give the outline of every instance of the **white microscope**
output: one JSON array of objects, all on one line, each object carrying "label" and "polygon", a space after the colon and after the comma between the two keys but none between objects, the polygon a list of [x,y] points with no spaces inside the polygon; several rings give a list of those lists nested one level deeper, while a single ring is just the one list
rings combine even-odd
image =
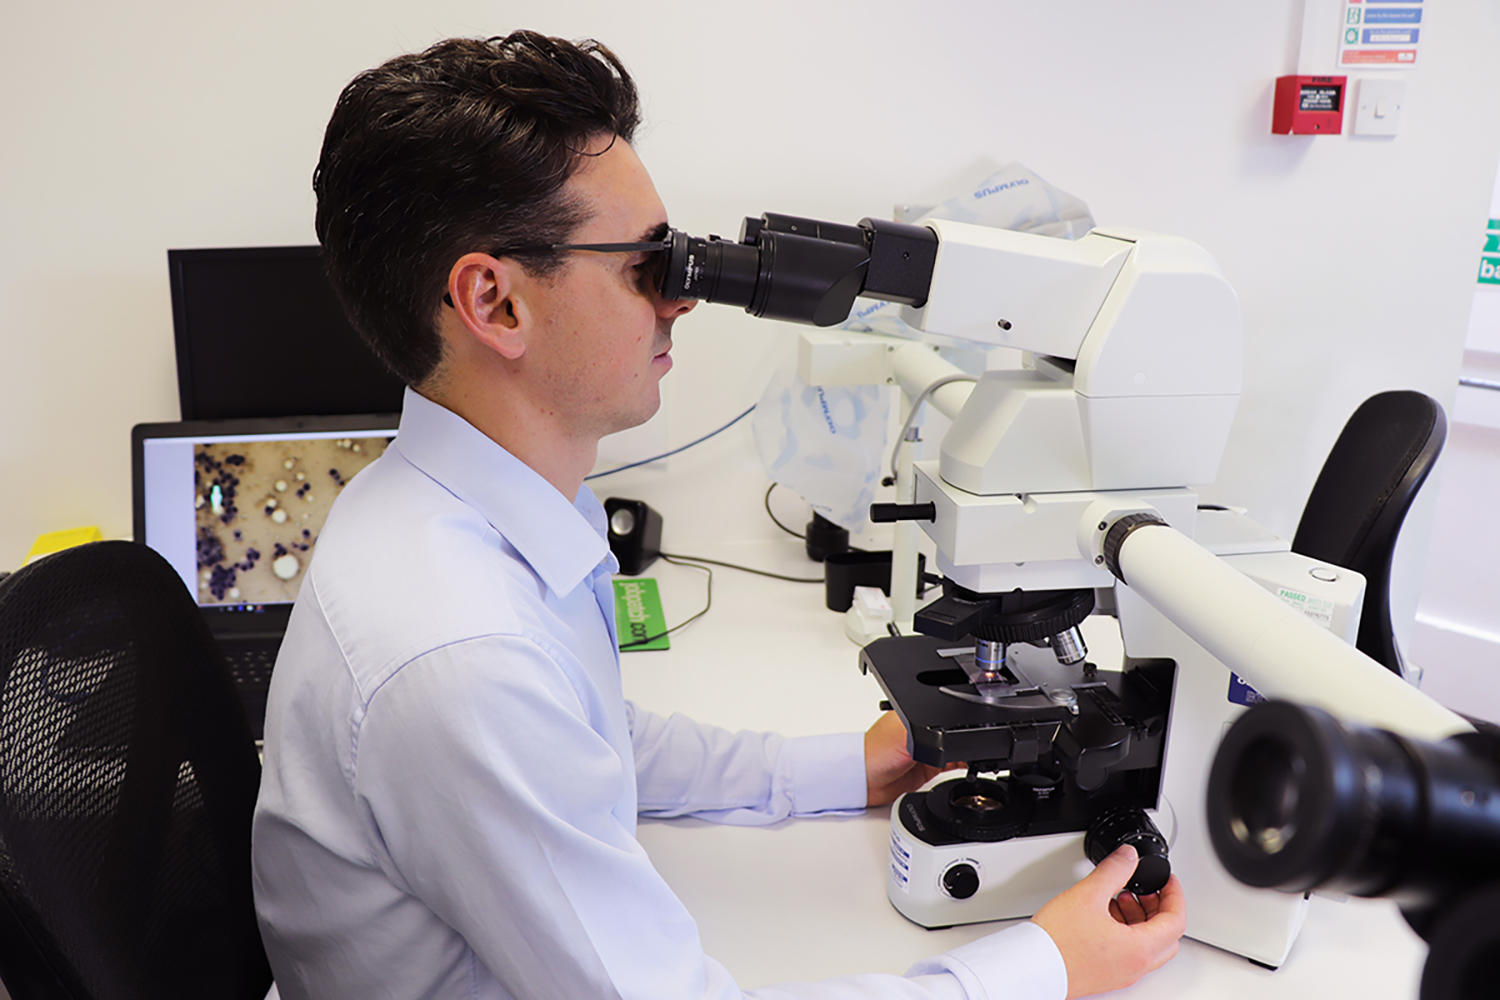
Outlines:
[{"label": "white microscope", "polygon": [[[888,896],[902,914],[927,927],[1028,916],[1121,842],[1134,843],[1141,858],[1131,889],[1155,892],[1175,870],[1191,900],[1187,935],[1274,968],[1284,961],[1306,915],[1306,897],[1244,886],[1225,871],[1210,844],[1205,808],[1207,772],[1223,734],[1246,706],[1268,696],[1320,707],[1346,719],[1424,739],[1441,739],[1472,727],[1353,648],[1365,582],[1358,574],[1292,554],[1287,543],[1234,510],[1201,509],[1193,486],[1213,481],[1237,406],[1242,372],[1241,318],[1235,295],[1206,251],[1183,238],[1101,229],[1073,241],[942,221],[913,225],[865,219],[856,227],[769,214],[746,221],[739,242],[669,233],[660,284],[664,296],[735,303],[758,315],[827,327],[846,319],[856,295],[900,302],[905,322],[917,331],[1028,352],[1024,370],[988,371],[971,387],[946,383],[930,397],[953,420],[936,461],[906,462],[896,485],[904,503],[878,506],[871,516],[899,523],[892,591],[897,620],[919,634],[878,639],[861,650],[861,668],[873,673],[908,729],[914,758],[930,765],[968,764],[967,772],[901,798],[892,809]],[[800,374],[810,383],[896,381],[913,400],[956,371],[927,343],[850,335],[803,338]],[[917,524],[935,543],[944,595],[918,611],[911,610],[913,543]],[[1090,663],[1080,626],[1096,610],[1118,618],[1124,662]]]}]

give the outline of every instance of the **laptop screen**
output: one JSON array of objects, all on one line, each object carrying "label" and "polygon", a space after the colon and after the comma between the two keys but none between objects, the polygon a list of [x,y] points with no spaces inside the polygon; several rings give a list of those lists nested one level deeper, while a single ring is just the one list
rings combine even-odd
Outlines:
[{"label": "laptop screen", "polygon": [[[384,368],[350,325],[326,275],[318,246],[169,249],[168,258],[181,418],[192,420],[315,414],[361,414],[399,410],[404,387],[401,380]],[[327,371],[339,372],[338,378],[327,378]]]},{"label": "laptop screen", "polygon": [[383,453],[396,432],[397,414],[367,416],[301,417],[138,424],[132,431],[134,537],[158,551],[174,567],[217,633],[283,629],[331,504],[348,480]]}]

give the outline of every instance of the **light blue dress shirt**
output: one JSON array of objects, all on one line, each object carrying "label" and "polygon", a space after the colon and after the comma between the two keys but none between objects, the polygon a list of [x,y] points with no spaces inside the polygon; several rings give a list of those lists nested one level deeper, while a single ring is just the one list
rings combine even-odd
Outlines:
[{"label": "light blue dress shirt", "polygon": [[[434,998],[539,999],[741,997],[726,969],[703,954],[695,924],[635,839],[636,815],[693,815],[730,823],[771,823],[793,815],[862,807],[866,791],[861,734],[791,739],[726,731],[636,709],[623,699],[614,629],[612,571],[602,506],[586,487],[571,504],[538,474],[451,412],[408,390],[398,437],[383,456],[352,480],[335,503],[300,591],[275,671],[268,704],[263,778],[253,827],[253,877],[261,931],[282,998]],[[1061,960],[1045,931],[1027,923],[923,963],[906,976],[873,975],[757,990],[759,997],[1062,998],[1066,989]]]}]

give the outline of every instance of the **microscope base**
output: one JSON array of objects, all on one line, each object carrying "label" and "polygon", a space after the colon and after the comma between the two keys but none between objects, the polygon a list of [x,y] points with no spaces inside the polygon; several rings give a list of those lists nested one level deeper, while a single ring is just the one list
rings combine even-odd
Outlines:
[{"label": "microscope base", "polygon": [[[928,929],[962,924],[1029,917],[1056,894],[1089,873],[1093,867],[1084,854],[1082,831],[1018,837],[993,842],[959,841],[910,829],[912,811],[901,808],[908,796],[903,795],[893,806],[887,895],[894,907],[911,921]],[[1169,811],[1148,813],[1170,842],[1176,833]],[[952,842],[934,844],[931,839]]]}]

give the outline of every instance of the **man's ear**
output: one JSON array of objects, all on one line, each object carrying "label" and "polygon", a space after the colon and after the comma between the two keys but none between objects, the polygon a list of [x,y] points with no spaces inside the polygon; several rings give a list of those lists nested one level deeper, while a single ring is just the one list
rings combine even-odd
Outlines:
[{"label": "man's ear", "polygon": [[524,354],[532,320],[525,293],[529,283],[519,262],[471,252],[458,259],[450,270],[447,295],[452,302],[452,310],[468,333],[482,345],[508,360],[517,360]]}]

